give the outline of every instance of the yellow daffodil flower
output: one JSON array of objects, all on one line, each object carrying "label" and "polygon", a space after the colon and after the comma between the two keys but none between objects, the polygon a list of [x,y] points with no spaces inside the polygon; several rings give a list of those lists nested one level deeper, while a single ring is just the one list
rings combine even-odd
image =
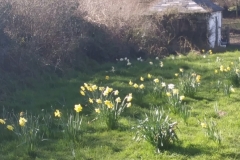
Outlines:
[{"label": "yellow daffodil flower", "polygon": [[102,100],[100,99],[96,99],[96,103],[101,104],[102,102]]},{"label": "yellow daffodil flower", "polygon": [[130,102],[128,103],[127,104],[127,108],[131,107],[131,102]]},{"label": "yellow daffodil flower", "polygon": [[117,97],[115,101],[118,103],[120,103],[121,102],[121,98],[119,96],[118,99]]},{"label": "yellow daffodil flower", "polygon": [[138,88],[138,85],[136,83],[132,86],[135,88]]},{"label": "yellow daffodil flower", "polygon": [[100,113],[100,109],[98,108],[96,108],[95,111],[96,113]]},{"label": "yellow daffodil flower", "polygon": [[57,110],[54,112],[55,116],[56,117],[61,117],[61,112],[58,110]]},{"label": "yellow daffodil flower", "polygon": [[232,86],[230,90],[231,92],[235,92],[235,90]]},{"label": "yellow daffodil flower", "polygon": [[103,87],[99,87],[99,90],[102,91],[106,88]]},{"label": "yellow daffodil flower", "polygon": [[81,90],[85,91],[85,87],[83,86],[79,87],[81,88]]},{"label": "yellow daffodil flower", "polygon": [[93,99],[89,98],[89,102],[92,103],[94,103]]},{"label": "yellow daffodil flower", "polygon": [[207,128],[207,124],[202,122],[201,124],[202,128]]},{"label": "yellow daffodil flower", "polygon": [[0,122],[1,124],[5,124],[6,123],[4,119],[0,119]]},{"label": "yellow daffodil flower", "polygon": [[170,92],[166,92],[166,94],[169,98],[171,95],[171,93]]},{"label": "yellow daffodil flower", "polygon": [[173,91],[173,95],[175,95],[179,93],[179,91],[180,90],[176,89],[171,90]]},{"label": "yellow daffodil flower", "polygon": [[93,85],[91,86],[93,91],[97,90],[98,88],[98,86],[97,85]]},{"label": "yellow daffodil flower", "polygon": [[132,93],[129,93],[128,97],[127,95],[127,100],[129,103],[132,99]]},{"label": "yellow daffodil flower", "polygon": [[222,64],[220,67],[220,71],[223,72],[224,70],[224,66]]},{"label": "yellow daffodil flower", "polygon": [[157,78],[153,80],[155,83],[159,83],[159,79]]},{"label": "yellow daffodil flower", "polygon": [[149,79],[153,77],[151,76],[153,75],[149,74],[147,76]]},{"label": "yellow daffodil flower", "polygon": [[15,128],[11,125],[7,125],[7,129],[13,131],[14,129]]},{"label": "yellow daffodil flower", "polygon": [[81,95],[85,96],[85,93],[82,89],[80,92]]},{"label": "yellow daffodil flower", "polygon": [[81,112],[82,111],[82,107],[81,104],[77,104],[74,106],[74,110],[77,112]]},{"label": "yellow daffodil flower", "polygon": [[141,89],[143,89],[145,87],[142,83],[139,87]]},{"label": "yellow daffodil flower", "polygon": [[108,79],[111,77],[107,76],[105,78],[106,80],[110,80]]},{"label": "yellow daffodil flower", "polygon": [[144,78],[142,77],[140,77],[140,81],[144,81]]},{"label": "yellow daffodil flower", "polygon": [[130,79],[129,84],[129,85],[133,85],[133,83]]},{"label": "yellow daffodil flower", "polygon": [[24,125],[25,127],[25,123],[28,121],[25,119],[26,118],[20,117],[19,121],[19,125],[23,127]]},{"label": "yellow daffodil flower", "polygon": [[114,95],[118,95],[119,93],[118,89],[117,91],[116,89],[114,92]]},{"label": "yellow daffodil flower", "polygon": [[219,73],[218,72],[217,68],[216,70],[215,68],[215,74]]},{"label": "yellow daffodil flower", "polygon": [[175,76],[178,77],[178,73],[175,73]]},{"label": "yellow daffodil flower", "polygon": [[113,108],[113,105],[111,101],[107,100],[105,102],[104,100],[105,106],[106,104],[108,108]]},{"label": "yellow daffodil flower", "polygon": [[184,98],[185,100],[185,96],[180,96],[180,97],[181,102]]},{"label": "yellow daffodil flower", "polygon": [[200,82],[201,77],[202,76],[198,75],[196,77],[196,82]]},{"label": "yellow daffodil flower", "polygon": [[227,70],[230,71],[232,69],[229,67],[227,67]]}]

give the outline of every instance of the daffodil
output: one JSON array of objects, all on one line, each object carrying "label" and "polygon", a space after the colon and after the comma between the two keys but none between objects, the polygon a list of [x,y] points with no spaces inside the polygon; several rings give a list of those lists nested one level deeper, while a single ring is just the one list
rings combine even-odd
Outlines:
[{"label": "daffodil", "polygon": [[116,89],[114,92],[114,95],[118,95],[119,93],[118,89],[117,91]]},{"label": "daffodil", "polygon": [[153,80],[155,83],[159,83],[159,79],[157,78]]},{"label": "daffodil", "polygon": [[11,125],[7,125],[7,129],[13,131],[14,129],[15,128]]},{"label": "daffodil", "polygon": [[0,119],[0,122],[1,124],[5,124],[6,123],[4,119]]},{"label": "daffodil", "polygon": [[217,68],[216,70],[215,68],[215,74],[219,73],[218,72]]},{"label": "daffodil", "polygon": [[85,93],[82,89],[80,92],[81,95],[85,96]]},{"label": "daffodil", "polygon": [[127,95],[127,100],[129,103],[132,99],[132,93],[129,93],[128,97]]},{"label": "daffodil", "polygon": [[182,72],[185,70],[182,68],[180,68],[179,71]]},{"label": "daffodil", "polygon": [[153,77],[151,76],[153,75],[149,74],[147,76],[149,79]]},{"label": "daffodil", "polygon": [[19,121],[19,125],[23,127],[24,125],[25,127],[25,123],[28,121],[25,119],[26,118],[20,117]]},{"label": "daffodil", "polygon": [[229,67],[227,67],[227,70],[230,71],[232,69]]},{"label": "daffodil", "polygon": [[161,68],[162,67],[164,66],[162,60],[159,64]]},{"label": "daffodil", "polygon": [[220,67],[220,71],[223,72],[224,70],[224,68],[222,64]]},{"label": "daffodil", "polygon": [[175,73],[175,76],[178,77],[178,73]]},{"label": "daffodil", "polygon": [[97,90],[98,88],[98,86],[97,85],[93,85],[91,86],[93,91]]},{"label": "daffodil", "polygon": [[135,83],[133,86],[134,88],[138,88],[138,84]]},{"label": "daffodil", "polygon": [[100,113],[100,109],[98,108],[96,108],[95,111],[96,113]]},{"label": "daffodil", "polygon": [[174,84],[168,84],[168,89],[174,89]]},{"label": "daffodil", "polygon": [[24,112],[20,112],[19,116],[20,114],[20,117],[24,116]]},{"label": "daffodil", "polygon": [[102,100],[100,99],[96,99],[96,103],[101,104],[102,102]]},{"label": "daffodil", "polygon": [[105,105],[107,105],[108,108],[113,108],[113,105],[111,101],[107,100],[104,101]]},{"label": "daffodil", "polygon": [[89,102],[92,103],[94,103],[93,99],[89,98]]},{"label": "daffodil", "polygon": [[99,90],[102,91],[106,88],[103,87],[99,87]]},{"label": "daffodil", "polygon": [[179,91],[180,90],[176,89],[171,90],[173,91],[173,95],[175,95],[179,93]]},{"label": "daffodil", "polygon": [[81,104],[77,104],[74,106],[74,110],[77,112],[81,112],[82,111],[82,107]]},{"label": "daffodil", "polygon": [[141,89],[143,89],[145,87],[142,83],[139,87]]},{"label": "daffodil", "polygon": [[133,85],[133,83],[130,79],[129,84],[129,85]]},{"label": "daffodil", "polygon": [[144,78],[142,77],[140,77],[140,81],[144,81]]},{"label": "daffodil", "polygon": [[235,92],[235,90],[232,86],[230,89],[231,92]]},{"label": "daffodil", "polygon": [[237,69],[235,71],[237,75],[239,73],[239,69]]},{"label": "daffodil", "polygon": [[169,98],[171,95],[171,93],[170,92],[166,92],[166,94]]},{"label": "daffodil", "polygon": [[185,100],[185,96],[180,96],[180,97],[181,102],[184,98]]},{"label": "daffodil", "polygon": [[57,110],[54,112],[55,116],[56,117],[61,117],[61,112],[58,110]]},{"label": "daffodil", "polygon": [[198,75],[196,77],[196,82],[200,82],[201,77],[202,76]]},{"label": "daffodil", "polygon": [[150,61],[149,64],[152,65],[153,65],[153,62]]},{"label": "daffodil", "polygon": [[106,80],[110,80],[108,79],[111,77],[107,76],[105,78]]},{"label": "daffodil", "polygon": [[128,108],[131,107],[131,102],[127,103],[127,106]]},{"label": "daffodil", "polygon": [[205,51],[203,48],[202,50],[203,54]]},{"label": "daffodil", "polygon": [[119,97],[117,97],[115,101],[118,103],[120,103],[121,102],[121,98]]},{"label": "daffodil", "polygon": [[166,83],[164,82],[161,83],[162,87],[166,87]]},{"label": "daffodil", "polygon": [[207,124],[202,122],[201,124],[202,128],[207,128]]},{"label": "daffodil", "polygon": [[79,87],[81,88],[81,90],[85,91],[85,87],[83,86]]}]

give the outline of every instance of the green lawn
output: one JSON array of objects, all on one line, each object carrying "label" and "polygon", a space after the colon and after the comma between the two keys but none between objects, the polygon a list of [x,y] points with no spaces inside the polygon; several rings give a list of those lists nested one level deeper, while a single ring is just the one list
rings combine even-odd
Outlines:
[{"label": "green lawn", "polygon": [[[210,55],[209,52],[202,54],[190,53],[186,56],[171,56],[160,60],[150,59],[141,62],[130,58],[131,66],[125,60],[101,65],[92,70],[81,73],[69,70],[62,78],[49,74],[42,75],[37,78],[25,78],[22,86],[13,80],[3,84],[0,89],[6,88],[7,95],[0,101],[3,108],[0,118],[5,120],[6,124],[0,124],[0,160],[26,160],[30,159],[43,160],[67,160],[72,159],[85,160],[115,159],[120,160],[151,159],[194,159],[198,160],[240,159],[240,121],[239,108],[240,80],[236,76],[240,67],[240,51],[234,51],[221,54],[214,53]],[[173,122],[177,122],[177,126],[174,130],[178,136],[179,140],[166,149],[162,149],[157,154],[157,149],[144,139],[138,140],[134,139],[138,130],[139,121],[145,119],[145,114],[148,114],[151,108],[162,108]],[[85,90],[86,96],[80,95],[80,88],[85,83],[112,88],[118,91],[122,101],[127,94],[132,93],[131,106],[125,108],[119,118],[119,124],[116,129],[109,129],[104,121],[100,118],[96,119],[100,114],[96,113],[94,109],[98,108],[98,104],[89,102],[88,94],[91,98],[93,92]],[[83,109],[79,114],[82,118],[81,129],[76,134],[76,140],[66,136],[66,131],[63,126],[70,115],[75,115],[74,104],[81,104]],[[173,84],[179,91],[179,96],[186,96],[183,100],[175,102],[180,106],[187,106],[187,112],[191,114],[184,120],[181,110],[174,112],[169,100],[174,94],[168,97],[165,93],[173,90],[160,90],[163,81],[166,85]],[[200,80],[193,79],[195,83],[200,83],[195,92],[185,95],[179,80],[187,72],[191,78],[200,75]],[[23,116],[27,121],[23,127],[19,126],[19,115],[21,111],[25,113]],[[211,121],[215,124],[210,128],[215,130],[212,137],[206,134],[207,128],[211,126]],[[135,84],[144,84],[144,89],[136,88],[129,84],[130,79]],[[56,109],[61,110],[61,118],[53,116]],[[29,148],[29,139],[36,136],[33,141],[33,148]],[[6,125],[14,125],[13,131],[7,130]],[[182,84],[188,80],[182,78]],[[155,83],[155,78],[161,82]],[[179,72],[180,67],[184,72]],[[140,77],[145,79],[141,82]],[[115,71],[111,72],[113,66]],[[108,81],[105,76],[109,76]],[[36,128],[40,130],[30,130]],[[149,73],[152,77],[148,78]]]}]

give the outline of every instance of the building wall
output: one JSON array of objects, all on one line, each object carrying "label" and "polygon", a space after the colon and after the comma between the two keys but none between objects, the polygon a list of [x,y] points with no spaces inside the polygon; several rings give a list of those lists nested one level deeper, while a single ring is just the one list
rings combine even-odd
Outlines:
[{"label": "building wall", "polygon": [[209,44],[210,48],[212,48],[216,47],[216,43],[218,47],[219,45],[220,47],[221,33],[222,18],[222,14],[221,11],[217,11],[219,12],[213,12],[209,18],[208,21],[208,25],[209,35],[208,33]]}]

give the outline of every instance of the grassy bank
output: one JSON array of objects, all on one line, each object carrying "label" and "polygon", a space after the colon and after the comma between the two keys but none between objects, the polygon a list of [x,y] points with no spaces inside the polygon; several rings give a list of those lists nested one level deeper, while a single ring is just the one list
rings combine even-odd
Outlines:
[{"label": "grassy bank", "polygon": [[[239,140],[239,109],[238,105],[239,97],[239,79],[232,79],[239,68],[239,51],[229,52],[222,54],[211,54],[207,51],[202,54],[190,53],[186,56],[173,56],[162,59],[145,59],[142,61],[129,59],[131,65],[127,65],[127,61],[118,59],[115,63],[107,63],[85,73],[79,73],[74,71],[70,71],[60,78],[56,76],[46,74],[41,76],[37,79],[33,78],[24,80],[30,82],[25,87],[19,86],[12,79],[12,86],[15,91],[2,99],[1,104],[4,109],[0,117],[5,120],[6,124],[0,124],[2,132],[1,136],[0,159],[8,160],[15,159],[49,159],[53,160],[86,159],[179,159],[240,159]],[[177,126],[174,130],[179,139],[176,143],[171,143],[171,147],[166,149],[160,149],[158,154],[156,147],[143,139],[138,141],[134,138],[138,131],[139,121],[145,119],[152,107],[163,109],[173,122],[177,122]],[[85,96],[79,94],[80,86],[84,86],[84,83],[100,86],[109,87],[119,91],[119,95],[123,101],[125,95],[132,93],[132,97],[131,106],[125,108],[119,117],[119,123],[116,129],[110,129],[95,110],[99,108],[97,102],[90,103],[88,95],[91,99],[91,92],[85,87]],[[74,106],[81,103],[82,111],[78,113],[82,117],[81,128],[76,136],[78,140],[73,140],[65,135],[66,131],[60,121],[68,118],[70,114],[75,115]],[[179,106],[187,106],[187,113],[191,113],[184,117],[181,111],[173,107],[169,100],[175,95],[166,96],[167,93],[172,91],[168,89],[160,91],[162,82],[165,82],[167,88],[168,84],[174,84],[176,89],[179,89],[179,96],[186,96],[179,102]],[[30,130],[22,131],[24,127],[29,127],[31,121],[30,116],[40,117],[38,123],[39,131],[33,132],[39,137],[32,141],[34,146],[32,149],[28,147],[30,141],[24,139],[24,135],[31,135]],[[183,82],[188,80],[183,78],[189,72],[190,76],[200,75],[199,80],[194,80],[198,86],[194,87],[198,89],[189,93],[182,89]],[[27,121],[22,127],[18,125],[19,112],[24,112],[23,116]],[[57,108],[62,113],[61,117],[54,117]],[[7,125],[13,125],[14,128],[12,132],[6,128]],[[42,119],[50,116],[48,123]],[[212,136],[208,129],[214,129]],[[43,125],[52,123],[46,127]],[[129,85],[130,80],[133,84]],[[138,86],[134,87],[135,82]],[[143,88],[138,87],[142,84]],[[44,127],[46,132],[42,131]]]}]

